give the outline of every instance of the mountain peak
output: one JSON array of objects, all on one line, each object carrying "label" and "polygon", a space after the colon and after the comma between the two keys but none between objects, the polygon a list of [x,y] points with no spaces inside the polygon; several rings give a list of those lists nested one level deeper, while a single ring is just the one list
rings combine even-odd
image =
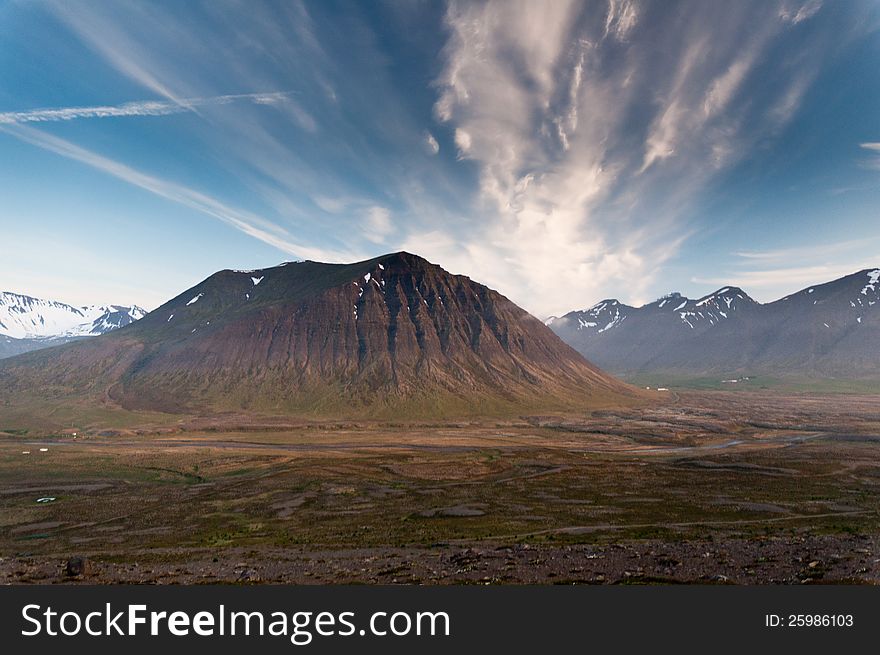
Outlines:
[{"label": "mountain peak", "polygon": [[689,299],[678,292],[671,292],[662,296],[653,302],[643,306],[643,307],[662,308],[672,309],[672,308],[680,305],[681,301],[690,302]]},{"label": "mountain peak", "polygon": [[443,270],[439,266],[415,254],[405,251],[397,251],[399,252],[390,253],[368,260],[356,264],[353,266],[370,266],[381,270],[385,269],[399,273],[405,272],[422,273],[431,270]]},{"label": "mountain peak", "polygon": [[383,269],[392,267],[400,271],[406,270],[419,271],[439,269],[440,267],[419,256],[406,251],[399,251],[352,263],[332,263],[313,260],[285,261],[275,266],[258,269],[222,269],[207,279],[236,275],[251,275],[255,279],[262,279],[266,274],[301,275],[304,269],[310,269],[316,271],[325,270],[348,271],[353,278],[359,275],[361,270]]},{"label": "mountain peak", "polygon": [[383,262],[404,262],[411,265],[426,265],[435,266],[433,264],[424,258],[407,251],[399,251],[379,256],[377,259]]},{"label": "mountain peak", "polygon": [[705,305],[722,304],[729,308],[736,304],[746,303],[747,304],[756,304],[756,302],[745,292],[740,288],[735,286],[724,286],[713,292],[696,300],[696,306],[700,307]]},{"label": "mountain peak", "polygon": [[735,295],[739,294],[744,295],[749,295],[744,292],[742,288],[735,286],[728,286],[730,285],[719,288],[719,289],[715,291],[713,295]]},{"label": "mountain peak", "polygon": [[736,378],[745,373],[877,379],[880,360],[878,342],[880,319],[880,269],[871,267],[831,281],[810,286],[770,303],[758,303],[739,287],[725,286],[697,300],[664,298],[627,313],[626,321],[619,320],[609,330],[600,318],[586,318],[581,322],[553,321],[551,328],[586,357],[616,373],[670,373],[689,376],[720,375],[719,379]]},{"label": "mountain peak", "polygon": [[143,317],[146,312],[138,306],[100,305],[92,305],[77,307],[62,302],[37,298],[27,295],[10,292],[0,292],[0,335],[16,339],[46,339],[97,335],[128,324]]},{"label": "mountain peak", "polygon": [[[209,406],[318,411],[330,407],[347,412],[362,408],[408,407],[417,412],[482,411],[547,401],[553,406],[582,406],[592,398],[632,396],[633,390],[597,370],[536,319],[497,292],[466,277],[452,274],[412,253],[399,252],[351,264],[302,263],[257,271],[221,271],[172,299],[130,328],[116,335],[62,351],[50,364],[55,377],[76,369],[64,362],[92,362],[106,373],[100,384],[112,390],[113,400],[126,407],[176,411],[180,408]],[[43,375],[42,364],[29,370],[27,375]]]},{"label": "mountain peak", "polygon": [[622,303],[618,299],[612,298],[607,298],[598,302],[584,311],[588,312],[601,311],[613,307],[622,306]]}]

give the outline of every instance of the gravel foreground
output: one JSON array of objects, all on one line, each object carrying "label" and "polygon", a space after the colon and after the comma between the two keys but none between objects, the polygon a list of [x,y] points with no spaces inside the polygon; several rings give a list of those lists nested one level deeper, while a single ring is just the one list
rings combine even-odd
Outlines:
[{"label": "gravel foreground", "polygon": [[[203,584],[222,583],[245,584],[596,584],[795,584],[814,583],[837,584],[880,584],[879,538],[852,535],[670,542],[651,541],[594,546],[438,546],[430,548],[385,548],[346,550],[312,550],[282,549],[256,552],[243,549],[228,549],[216,554],[209,551],[143,552],[141,562],[120,564],[96,556],[60,557],[7,557],[0,559],[0,578],[4,584]],[[70,560],[84,559],[85,566],[70,567]]]}]

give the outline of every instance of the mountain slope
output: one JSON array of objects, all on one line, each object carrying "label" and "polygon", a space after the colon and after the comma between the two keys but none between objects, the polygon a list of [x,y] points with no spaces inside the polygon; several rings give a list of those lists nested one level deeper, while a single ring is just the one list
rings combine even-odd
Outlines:
[{"label": "mountain slope", "polygon": [[0,358],[68,342],[76,338],[101,335],[142,318],[146,312],[137,306],[90,306],[76,307],[63,303],[7,292],[0,292]]},{"label": "mountain slope", "polygon": [[636,397],[635,391],[593,367],[540,322],[496,292],[405,252],[348,265],[301,262],[258,271],[220,271],[130,326],[96,339],[0,361],[0,388],[18,394],[35,387],[45,392],[99,396],[125,408],[170,411],[242,408],[319,413],[390,413],[443,414],[517,408],[521,406],[572,407]]},{"label": "mountain slope", "polygon": [[796,377],[854,379],[880,379],[880,269],[867,269],[826,284],[813,286],[772,303],[759,304],[737,287],[727,287],[698,300],[690,300],[674,294],[639,308],[616,304],[620,317],[602,330],[606,307],[617,301],[605,301],[584,312],[572,312],[549,322],[549,326],[562,338],[585,356],[610,371],[625,376],[660,373],[685,376],[721,376],[733,378],[743,375],[759,374],[777,377]]}]

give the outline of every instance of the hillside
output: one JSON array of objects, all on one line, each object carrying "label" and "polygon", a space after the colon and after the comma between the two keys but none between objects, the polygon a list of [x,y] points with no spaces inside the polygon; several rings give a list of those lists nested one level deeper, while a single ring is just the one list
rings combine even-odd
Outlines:
[{"label": "hillside", "polygon": [[306,414],[415,416],[584,407],[636,399],[637,393],[587,362],[543,324],[497,292],[406,252],[348,265],[302,262],[256,271],[220,271],[129,326],[97,338],[0,361],[0,386],[7,394],[86,399],[128,409],[173,412],[241,410],[280,411]]}]

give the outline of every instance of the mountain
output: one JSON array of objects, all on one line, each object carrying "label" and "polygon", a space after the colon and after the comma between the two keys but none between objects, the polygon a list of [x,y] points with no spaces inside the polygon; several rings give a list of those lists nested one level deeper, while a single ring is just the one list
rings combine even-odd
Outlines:
[{"label": "mountain", "polygon": [[135,323],[95,339],[85,340],[47,351],[30,353],[0,362],[0,392],[25,395],[35,388],[45,395],[102,399],[125,408],[176,412],[235,409],[297,412],[310,414],[433,415],[533,408],[583,407],[637,398],[639,393],[591,365],[539,321],[500,294],[463,276],[453,275],[417,256],[403,252],[353,264],[330,264],[307,261],[254,271],[221,270]]},{"label": "mountain", "polygon": [[0,291],[0,358],[60,344],[83,337],[100,335],[129,324],[143,317],[146,312],[137,306],[91,306],[75,307],[61,302],[39,299],[24,295]]},{"label": "mountain", "polygon": [[731,380],[750,375],[868,380],[880,379],[880,269],[867,269],[829,283],[813,286],[771,303],[759,304],[741,289],[729,286],[694,301],[675,293],[638,308],[607,299],[588,309],[548,320],[548,326],[583,355],[609,371],[627,377],[649,374],[664,374],[693,377],[718,375]]}]

